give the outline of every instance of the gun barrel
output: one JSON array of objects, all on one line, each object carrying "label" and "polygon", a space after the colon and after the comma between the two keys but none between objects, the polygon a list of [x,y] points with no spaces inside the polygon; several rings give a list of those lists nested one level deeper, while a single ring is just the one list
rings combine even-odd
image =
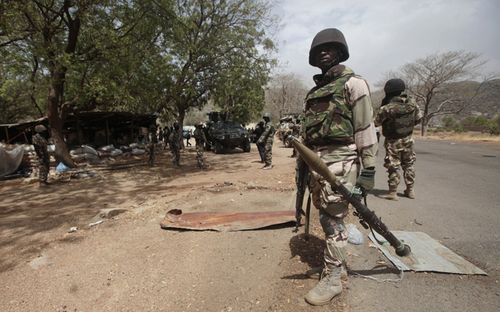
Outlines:
[{"label": "gun barrel", "polygon": [[295,137],[291,137],[291,142],[301,157],[307,164],[311,170],[315,171],[329,182],[345,199],[351,203],[358,213],[362,220],[368,223],[372,229],[373,229],[385,238],[395,249],[397,256],[406,256],[410,254],[411,250],[409,246],[404,244],[393,235],[382,221],[357,198],[353,196],[351,192],[342,184],[328,168],[326,164],[322,161],[320,157],[311,150],[305,146]]}]

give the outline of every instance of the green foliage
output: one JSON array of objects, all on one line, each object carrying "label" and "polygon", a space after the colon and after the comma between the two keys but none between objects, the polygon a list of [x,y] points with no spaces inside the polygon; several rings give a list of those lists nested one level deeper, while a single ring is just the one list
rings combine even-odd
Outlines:
[{"label": "green foliage", "polygon": [[500,135],[500,115],[499,115],[489,121],[488,126],[488,130],[490,134],[495,135]]},{"label": "green foliage", "polygon": [[443,127],[449,129],[453,129],[457,124],[457,122],[453,117],[449,116],[446,116],[442,118]]},{"label": "green foliage", "polygon": [[457,126],[457,128],[461,128],[463,132],[464,131],[479,131],[485,133],[489,133],[495,135],[500,134],[500,116],[497,116],[491,119],[489,119],[483,116],[479,116],[475,117],[473,116],[469,116],[462,120]]},{"label": "green foliage", "polygon": [[[2,122],[15,122],[21,119],[35,118],[47,113],[47,89],[60,81],[59,111],[65,104],[75,110],[114,110],[147,113],[160,112],[164,120],[169,120],[174,115],[181,116],[193,109],[202,108],[211,97],[220,108],[227,111],[240,121],[247,121],[263,108],[263,86],[267,83],[269,72],[274,61],[270,56],[275,44],[266,36],[266,28],[273,23],[268,17],[269,7],[264,0],[186,0],[182,1],[164,0],[101,1],[93,0],[76,2],[57,0],[53,1],[14,1],[0,2],[0,109]],[[70,47],[69,28],[76,19],[79,27],[74,50]]]}]

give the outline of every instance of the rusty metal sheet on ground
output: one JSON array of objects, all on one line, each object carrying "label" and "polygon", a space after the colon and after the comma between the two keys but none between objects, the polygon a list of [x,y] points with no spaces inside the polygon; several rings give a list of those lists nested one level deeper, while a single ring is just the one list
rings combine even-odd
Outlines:
[{"label": "rusty metal sheet on ground", "polygon": [[425,233],[419,232],[393,231],[392,233],[400,240],[409,245],[411,249],[411,254],[407,257],[399,257],[395,254],[394,250],[386,240],[381,235],[377,234],[376,238],[383,243],[381,246],[374,238],[372,233],[368,234],[370,239],[397,268],[404,271],[423,271],[462,274],[468,274],[487,275],[485,272],[464,259]]},{"label": "rusty metal sheet on ground", "polygon": [[184,213],[179,209],[173,209],[168,211],[164,219],[160,224],[163,229],[207,230],[224,231],[239,231],[244,230],[259,229],[275,225],[280,225],[290,223],[295,224],[295,211],[291,210],[283,211],[259,212],[194,212]]}]

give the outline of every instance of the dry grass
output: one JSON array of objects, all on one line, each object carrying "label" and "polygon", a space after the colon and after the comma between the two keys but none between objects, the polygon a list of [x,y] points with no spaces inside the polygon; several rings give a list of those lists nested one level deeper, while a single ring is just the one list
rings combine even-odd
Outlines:
[{"label": "dry grass", "polygon": [[414,133],[414,137],[421,139],[436,140],[450,140],[456,141],[479,142],[484,142],[498,144],[500,143],[500,136],[498,136],[477,132],[470,132],[458,133],[449,131],[451,132],[444,132],[428,133],[427,136],[423,137],[418,133]]}]

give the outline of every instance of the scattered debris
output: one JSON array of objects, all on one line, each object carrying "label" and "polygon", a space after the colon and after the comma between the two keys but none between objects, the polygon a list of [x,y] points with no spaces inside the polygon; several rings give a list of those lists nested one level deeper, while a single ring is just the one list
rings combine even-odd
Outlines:
[{"label": "scattered debris", "polygon": [[415,224],[420,225],[420,226],[424,224],[420,222],[415,219],[413,220]]},{"label": "scattered debris", "polygon": [[100,224],[104,222],[104,220],[100,220],[89,224],[89,227],[92,227]]},{"label": "scattered debris", "polygon": [[77,231],[78,229],[78,227],[74,226],[76,227],[71,227],[68,231],[68,233],[72,233]]},{"label": "scattered debris", "polygon": [[43,254],[40,255],[31,261],[29,263],[30,267],[34,269],[40,269],[40,268],[51,264],[51,263],[48,256]]},{"label": "scattered debris", "polygon": [[179,209],[173,209],[168,211],[164,219],[160,224],[163,229],[177,229],[200,230],[231,231],[236,231],[254,229],[260,229],[274,225],[285,224],[295,224],[295,211],[291,210],[283,211],[259,212],[198,212],[184,213]]}]

